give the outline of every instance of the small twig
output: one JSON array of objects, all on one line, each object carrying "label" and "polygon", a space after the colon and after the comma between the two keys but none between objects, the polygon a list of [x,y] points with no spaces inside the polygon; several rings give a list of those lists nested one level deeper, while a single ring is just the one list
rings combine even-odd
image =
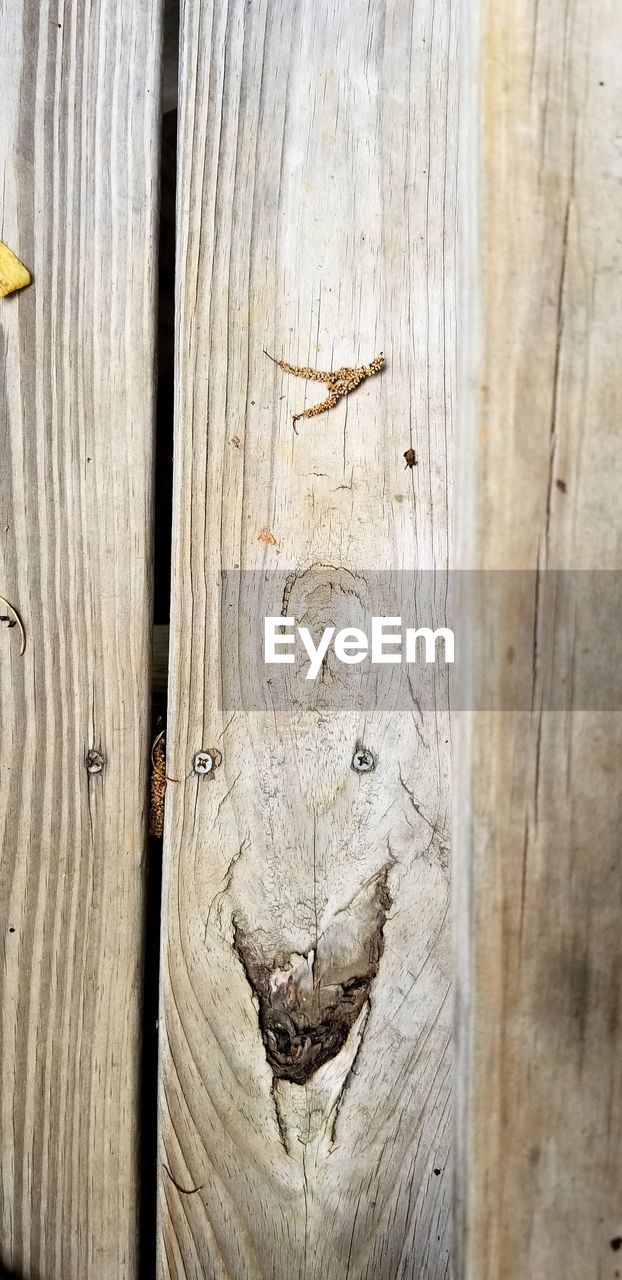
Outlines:
[{"label": "small twig", "polygon": [[154,756],[154,752],[158,744],[165,734],[167,730],[163,729],[156,736],[153,741],[151,749],[151,762],[153,767],[155,765]]},{"label": "small twig", "polygon": [[24,655],[26,644],[26,633],[17,609],[6,599],[0,595],[0,602],[10,610],[14,616],[14,622],[4,616],[0,618],[0,621],[6,621],[8,626],[10,627],[16,624],[19,628],[21,640],[20,652],[20,656]]},{"label": "small twig", "polygon": [[171,1181],[178,1191],[180,1193],[184,1195],[189,1195],[197,1193],[203,1189],[204,1184],[195,1187],[187,1188],[182,1187],[173,1176],[165,1162],[163,1162],[163,1168]]}]

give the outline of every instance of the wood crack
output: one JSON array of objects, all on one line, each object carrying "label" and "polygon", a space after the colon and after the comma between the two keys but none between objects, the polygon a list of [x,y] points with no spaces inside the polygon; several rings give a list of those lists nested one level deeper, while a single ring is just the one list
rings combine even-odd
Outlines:
[{"label": "wood crack", "polygon": [[344,1080],[330,1118],[330,1134],[329,1138],[330,1154],[333,1150],[336,1142],[336,1128],[338,1119],[342,1109],[345,1098],[352,1080],[356,1073],[355,1068],[362,1044],[365,1031],[371,1008],[371,1001],[369,997],[363,1012],[363,1020],[360,1027],[359,1038],[352,1062]]}]

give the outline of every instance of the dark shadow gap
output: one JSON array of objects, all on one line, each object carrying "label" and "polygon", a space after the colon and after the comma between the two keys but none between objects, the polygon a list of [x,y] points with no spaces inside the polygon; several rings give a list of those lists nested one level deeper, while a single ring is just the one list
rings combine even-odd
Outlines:
[{"label": "dark shadow gap", "polygon": [[175,227],[177,110],[165,113],[162,120],[161,149],[161,180],[159,248],[158,345],[155,486],[154,606],[154,626],[169,624],[170,614],[173,469],[174,365],[175,307]]},{"label": "dark shadow gap", "polygon": [[150,838],[148,850],[149,863],[147,877],[146,904],[145,953],[143,987],[143,1010],[141,1048],[142,1057],[141,1068],[140,1126],[139,1280],[154,1280],[156,1263],[157,1187],[157,1097],[158,1063],[159,950],[162,841]]},{"label": "dark shadow gap", "polygon": [[[177,109],[165,111],[162,118],[157,341],[157,386],[154,518],[154,676],[152,688],[152,712],[151,743],[166,726],[167,696],[166,654],[161,650],[170,614],[173,462],[175,282],[175,226]],[[161,921],[162,839],[149,837],[145,912],[141,1068],[140,1131],[139,1280],[154,1280],[156,1266],[157,1200],[157,1141],[159,962]],[[165,17],[164,100],[167,104],[167,68],[177,61],[178,24],[175,20],[175,6],[167,3]]]}]

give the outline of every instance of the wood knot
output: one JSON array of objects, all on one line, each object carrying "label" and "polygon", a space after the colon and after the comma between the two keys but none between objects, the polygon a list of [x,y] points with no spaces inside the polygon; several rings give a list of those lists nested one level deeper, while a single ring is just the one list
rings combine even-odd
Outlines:
[{"label": "wood knot", "polygon": [[[366,909],[359,919],[365,933],[350,964],[344,959],[342,948],[336,945],[344,926],[332,925],[325,932],[326,945],[300,953],[281,954],[268,960],[260,956],[253,940],[234,921],[234,946],[259,1005],[259,1024],[268,1062],[275,1078],[301,1085],[321,1066],[339,1053],[369,998],[371,984],[377,972],[384,945],[383,930],[391,900],[387,888],[385,871],[377,880],[364,904]],[[340,958],[333,963],[332,952]]]},{"label": "wood knot", "polygon": [[89,749],[86,755],[85,763],[87,771],[89,775],[95,775],[100,774],[103,770],[105,761],[101,752],[95,749]]}]

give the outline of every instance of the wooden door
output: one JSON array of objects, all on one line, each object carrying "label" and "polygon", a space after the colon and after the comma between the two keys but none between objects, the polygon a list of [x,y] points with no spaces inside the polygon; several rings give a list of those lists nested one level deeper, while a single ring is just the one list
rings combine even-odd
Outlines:
[{"label": "wooden door", "polygon": [[[173,551],[161,948],[157,1265],[159,1280],[442,1280],[452,1272],[462,1280],[617,1280],[622,1272],[619,783],[620,442],[619,14],[611,0],[463,5],[459,38],[455,5],[359,0],[185,0],[179,70]],[[31,286],[0,299],[0,938],[0,1273],[24,1280],[132,1280],[150,1269],[148,1150],[156,1119],[141,1099],[145,963],[146,859],[153,556],[161,41],[161,0],[3,4],[0,61],[1,238],[31,269]],[[410,678],[347,679],[332,649],[309,684],[300,652],[291,671],[263,664],[263,618],[293,619],[314,634],[400,611],[417,590],[435,626],[446,624],[453,550],[453,439],[461,594],[481,591],[480,646],[456,627],[456,656],[466,655],[455,697],[437,668],[425,689]],[[177,93],[169,46],[164,100]],[[457,948],[450,927],[452,842]]]}]

